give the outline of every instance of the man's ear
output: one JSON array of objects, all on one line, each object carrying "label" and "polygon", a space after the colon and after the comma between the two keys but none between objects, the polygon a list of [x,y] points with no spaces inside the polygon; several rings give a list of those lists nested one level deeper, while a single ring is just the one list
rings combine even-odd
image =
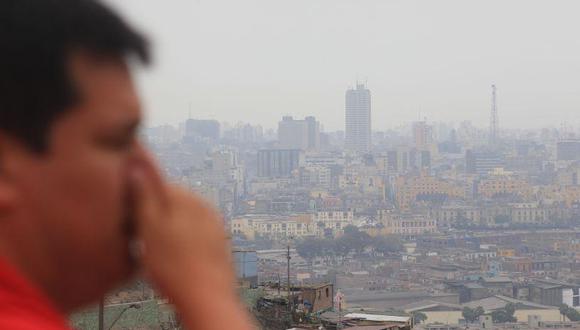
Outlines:
[{"label": "man's ear", "polygon": [[1,132],[0,133],[0,217],[7,212],[12,211],[18,202],[18,197],[20,194],[19,187],[20,177],[24,170],[24,159],[25,153],[30,153],[31,151],[27,150],[21,142],[14,138]]}]

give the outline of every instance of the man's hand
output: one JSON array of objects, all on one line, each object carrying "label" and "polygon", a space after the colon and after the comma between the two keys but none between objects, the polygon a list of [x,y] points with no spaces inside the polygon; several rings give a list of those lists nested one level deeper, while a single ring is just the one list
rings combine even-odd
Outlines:
[{"label": "man's hand", "polygon": [[235,289],[235,279],[230,249],[222,221],[218,213],[199,198],[179,188],[167,185],[162,179],[152,164],[145,167],[134,174],[135,213],[138,238],[143,246],[142,261],[146,271],[153,281],[175,304],[188,328],[219,329],[252,329],[251,323],[238,299]]}]

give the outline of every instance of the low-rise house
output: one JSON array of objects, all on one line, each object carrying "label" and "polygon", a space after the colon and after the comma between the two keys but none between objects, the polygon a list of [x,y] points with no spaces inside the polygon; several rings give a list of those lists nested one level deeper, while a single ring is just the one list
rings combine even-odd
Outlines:
[{"label": "low-rise house", "polygon": [[553,306],[561,306],[562,304],[566,304],[573,308],[580,309],[580,300],[579,287],[580,286],[561,282],[549,280],[537,280],[529,285],[529,299],[536,303]]},{"label": "low-rise house", "polygon": [[489,297],[472,301],[461,305],[440,303],[439,302],[425,301],[407,305],[401,308],[409,313],[422,312],[428,317],[424,323],[430,323],[459,324],[463,318],[462,313],[463,308],[468,307],[472,309],[482,307],[486,314],[505,308],[509,303],[517,306],[514,315],[519,322],[527,321],[529,317],[535,315],[539,316],[546,321],[559,321],[561,316],[557,307],[543,305],[499,295]]},{"label": "low-rise house", "polygon": [[319,284],[307,286],[302,286],[298,287],[298,293],[293,293],[295,294],[298,306],[301,306],[302,310],[309,313],[317,312],[332,308],[334,293],[333,285],[329,283],[322,283],[324,284]]},{"label": "low-rise house", "polygon": [[484,287],[493,295],[500,295],[504,296],[513,297],[513,283],[511,279],[504,277],[484,277],[480,280],[480,284]]}]

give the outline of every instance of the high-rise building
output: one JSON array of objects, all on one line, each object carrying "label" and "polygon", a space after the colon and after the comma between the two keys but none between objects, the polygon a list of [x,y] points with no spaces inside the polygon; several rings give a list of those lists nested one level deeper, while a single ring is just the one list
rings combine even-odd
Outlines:
[{"label": "high-rise building", "polygon": [[505,168],[505,158],[501,154],[494,152],[479,152],[471,150],[466,150],[466,173],[477,174],[481,176],[485,176],[489,175],[492,171],[498,168]]},{"label": "high-rise building", "polygon": [[350,89],[346,91],[345,100],[345,149],[358,152],[368,152],[371,148],[371,94],[364,84],[357,84],[356,89]]},{"label": "high-rise building", "polygon": [[312,116],[307,117],[303,120],[296,120],[290,116],[286,116],[279,122],[278,129],[278,140],[281,148],[308,150],[317,150],[320,145],[320,123]]},{"label": "high-rise building", "polygon": [[457,132],[455,129],[451,129],[448,139],[438,144],[438,151],[442,153],[448,153],[457,154],[461,153],[461,145],[458,143]]},{"label": "high-rise building", "polygon": [[318,150],[320,146],[320,124],[313,116],[304,117],[307,124],[308,136],[308,149],[313,150]]},{"label": "high-rise building", "polygon": [[429,150],[434,142],[433,135],[433,127],[425,122],[427,121],[418,121],[413,124],[413,136],[415,147],[419,150]]},{"label": "high-rise building", "polygon": [[412,170],[421,170],[431,168],[431,154],[429,150],[418,150],[415,148],[399,147],[387,151],[387,164],[389,172],[402,174]]},{"label": "high-rise building", "polygon": [[257,175],[260,177],[291,177],[293,171],[298,169],[303,162],[303,154],[301,150],[293,149],[265,149],[258,151],[257,160]]},{"label": "high-rise building", "polygon": [[188,119],[185,124],[185,136],[189,138],[193,137],[202,138],[208,138],[214,140],[218,140],[220,137],[220,123],[215,120],[206,120]]},{"label": "high-rise building", "polygon": [[562,140],[557,143],[557,160],[580,160],[580,140]]},{"label": "high-rise building", "polygon": [[259,141],[263,139],[263,128],[259,125],[254,126],[250,124],[245,123],[238,123],[235,127],[231,127],[223,131],[223,138],[234,143],[254,143]]}]

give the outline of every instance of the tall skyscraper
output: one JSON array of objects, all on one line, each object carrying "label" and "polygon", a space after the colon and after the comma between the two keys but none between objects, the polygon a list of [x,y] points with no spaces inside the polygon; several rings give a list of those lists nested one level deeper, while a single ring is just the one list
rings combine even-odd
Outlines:
[{"label": "tall skyscraper", "polygon": [[311,150],[318,150],[320,147],[320,123],[312,116],[307,116],[309,117],[305,117],[305,119],[308,131],[308,149]]},{"label": "tall skyscraper", "polygon": [[257,175],[260,177],[290,177],[293,171],[298,169],[303,162],[303,153],[301,150],[293,149],[264,149],[258,151],[257,158]]},{"label": "tall skyscraper", "polygon": [[218,140],[220,137],[220,123],[215,120],[206,120],[188,119],[185,123],[185,136],[189,137],[208,138],[214,140]]},{"label": "tall skyscraper", "polygon": [[350,89],[346,91],[345,102],[345,149],[358,152],[368,152],[371,148],[371,94],[364,84],[357,84],[356,89]]},{"label": "tall skyscraper", "polygon": [[477,174],[481,176],[486,176],[495,169],[505,167],[505,157],[497,152],[466,150],[466,173]]},{"label": "tall skyscraper", "polygon": [[557,143],[557,160],[580,160],[580,140],[573,140],[562,140]]},{"label": "tall skyscraper", "polygon": [[290,116],[286,116],[279,122],[278,129],[278,136],[279,146],[282,148],[306,150],[317,150],[320,145],[320,123],[312,116],[307,117],[303,120],[296,120]]},{"label": "tall skyscraper", "polygon": [[427,121],[418,121],[413,124],[413,137],[416,148],[420,150],[429,150],[434,142],[433,135],[433,127],[425,122]]}]

